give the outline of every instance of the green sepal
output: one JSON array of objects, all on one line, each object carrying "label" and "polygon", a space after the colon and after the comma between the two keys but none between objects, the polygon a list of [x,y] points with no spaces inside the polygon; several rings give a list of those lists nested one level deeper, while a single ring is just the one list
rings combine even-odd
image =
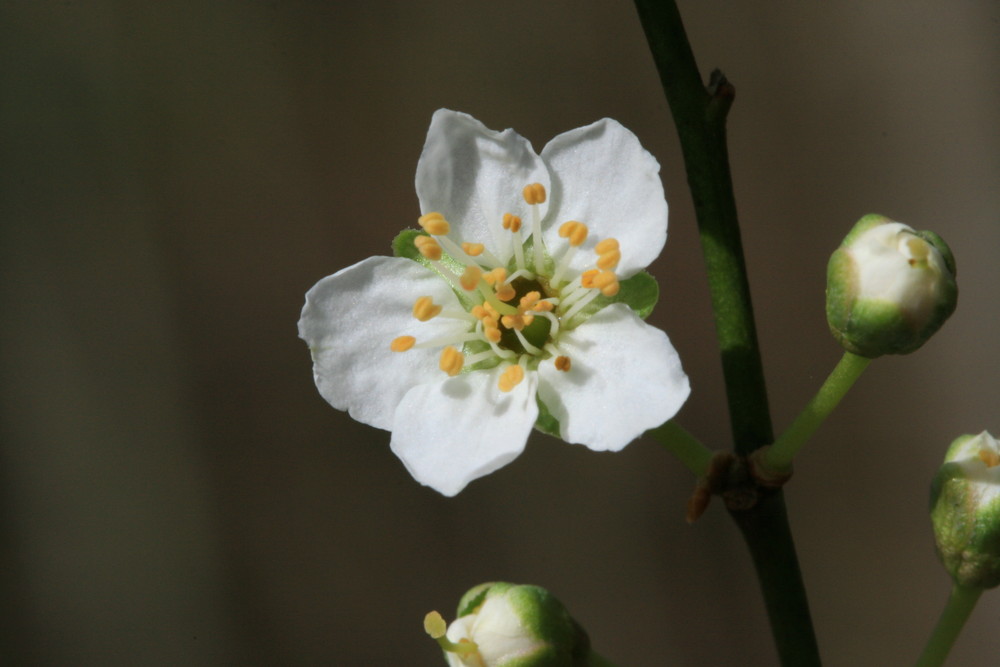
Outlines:
[{"label": "green sepal", "polygon": [[551,413],[548,408],[540,398],[536,394],[536,402],[539,409],[539,413],[534,426],[538,431],[557,438],[561,438],[561,427],[559,421]]},{"label": "green sepal", "polygon": [[470,614],[475,613],[484,601],[488,592],[495,584],[495,582],[488,582],[476,586],[465,593],[459,601],[457,612],[457,619]]}]

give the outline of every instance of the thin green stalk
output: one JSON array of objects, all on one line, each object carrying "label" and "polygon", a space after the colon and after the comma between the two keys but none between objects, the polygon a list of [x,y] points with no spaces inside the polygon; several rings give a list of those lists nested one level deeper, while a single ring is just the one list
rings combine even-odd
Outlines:
[{"label": "thin green stalk", "polygon": [[714,453],[690,433],[674,421],[672,420],[660,426],[647,432],[647,434],[655,439],[674,455],[699,478],[707,474]]},{"label": "thin green stalk", "polygon": [[[743,457],[772,440],[773,435],[732,186],[724,123],[735,92],[722,75],[713,75],[710,88],[704,87],[678,10],[673,0],[634,0],[679,134],[705,258],[722,360],[735,452]],[[755,563],[779,656],[783,665],[820,665],[820,660],[804,588],[784,506],[781,490],[763,493],[759,502],[749,510],[731,511],[731,515],[740,528]]]},{"label": "thin green stalk", "polygon": [[846,351],[817,393],[789,427],[763,455],[765,468],[781,472],[790,470],[793,458],[820,425],[825,421],[872,360]]},{"label": "thin green stalk", "polygon": [[984,589],[962,586],[954,583],[951,593],[940,618],[922,654],[916,663],[917,667],[938,667],[943,664],[953,645],[978,601]]}]

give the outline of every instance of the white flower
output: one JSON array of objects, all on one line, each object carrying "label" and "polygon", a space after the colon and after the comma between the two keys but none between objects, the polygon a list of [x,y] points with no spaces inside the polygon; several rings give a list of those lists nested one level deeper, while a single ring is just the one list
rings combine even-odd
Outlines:
[{"label": "white flower", "polygon": [[543,402],[564,440],[598,450],[618,451],[645,431],[672,418],[690,393],[676,352],[663,332],[644,323],[628,305],[614,302],[622,281],[639,272],[658,255],[666,239],[667,209],[655,160],[629,131],[610,118],[558,135],[537,155],[528,141],[511,130],[495,133],[468,115],[441,109],[435,113],[417,169],[416,185],[425,233],[407,242],[408,257],[371,257],[322,280],[307,293],[298,333],[311,347],[316,385],[327,402],[362,422],[392,431],[391,447],[417,480],[449,496],[514,459],[523,449]]}]

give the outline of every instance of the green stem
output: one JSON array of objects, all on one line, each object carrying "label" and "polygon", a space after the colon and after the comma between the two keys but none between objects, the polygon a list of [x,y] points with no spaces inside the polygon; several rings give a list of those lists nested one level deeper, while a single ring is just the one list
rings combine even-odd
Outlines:
[{"label": "green stem", "polygon": [[714,453],[675,421],[671,420],[661,426],[647,432],[647,434],[655,439],[674,455],[699,478],[706,475]]},{"label": "green stem", "polygon": [[[670,0],[634,0],[678,131],[706,262],[722,362],[731,425],[736,453],[743,456],[772,441],[773,435],[732,186],[724,124],[735,92],[722,75],[714,74],[709,88],[704,87],[676,4]],[[729,513],[740,528],[755,563],[779,656],[783,665],[820,665],[820,658],[781,491],[763,493],[760,501],[752,509]]]},{"label": "green stem", "polygon": [[797,452],[832,412],[872,360],[846,351],[843,356],[817,393],[789,427],[764,454],[764,464],[766,468],[777,471],[788,471]]},{"label": "green stem", "polygon": [[954,643],[979,599],[983,589],[963,586],[954,583],[950,596],[935,628],[922,654],[916,663],[918,667],[937,667],[943,664]]}]

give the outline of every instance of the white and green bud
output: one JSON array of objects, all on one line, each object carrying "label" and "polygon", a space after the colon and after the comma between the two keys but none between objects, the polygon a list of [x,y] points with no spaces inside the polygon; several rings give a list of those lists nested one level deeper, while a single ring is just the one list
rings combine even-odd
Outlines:
[{"label": "white and green bud", "polygon": [[536,586],[496,582],[479,585],[468,591],[460,601],[456,620],[448,626],[438,612],[430,612],[425,619],[425,631],[443,647],[449,667],[584,667],[603,664],[590,650],[588,637],[559,601],[546,590]]},{"label": "white and green bud", "polygon": [[1000,443],[985,431],[977,435],[964,435],[955,440],[948,449],[944,462],[934,479],[931,491],[931,515],[939,555],[946,569],[956,582],[962,586],[978,588],[990,588],[1000,585]]},{"label": "white and green bud", "polygon": [[886,354],[905,354],[915,351],[935,333],[956,308],[957,300],[956,269],[954,259],[946,243],[932,231],[917,231],[906,225],[879,215],[868,215],[859,220],[830,259],[827,277],[827,315],[831,333],[848,352],[871,358]]}]

